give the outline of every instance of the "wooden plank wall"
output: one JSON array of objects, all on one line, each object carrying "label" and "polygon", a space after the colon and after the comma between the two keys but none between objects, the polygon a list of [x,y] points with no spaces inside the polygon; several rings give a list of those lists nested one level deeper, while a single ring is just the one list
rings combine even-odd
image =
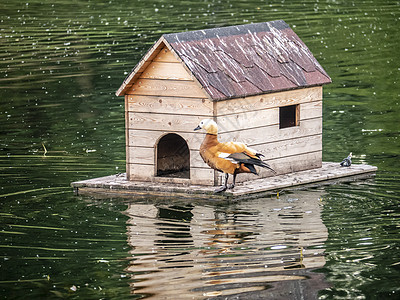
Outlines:
[{"label": "wooden plank wall", "polygon": [[156,161],[155,146],[161,137],[169,133],[176,133],[187,141],[190,152],[190,160],[191,166],[190,183],[209,185],[214,185],[214,172],[202,160],[199,154],[199,148],[205,134],[192,131],[203,118],[213,118],[213,104],[207,97],[204,92],[179,60],[171,51],[164,47],[156,57],[152,60],[126,95],[127,139],[127,172],[130,180],[163,181],[185,183],[189,180],[160,177],[155,177],[156,167]]},{"label": "wooden plank wall", "polygon": [[[240,141],[259,151],[265,155],[264,160],[279,174],[283,174],[313,168],[321,167],[322,163],[322,87],[314,87],[305,89],[255,96],[239,99],[216,102],[217,120],[220,133],[219,137],[220,141]],[[300,117],[299,126],[279,129],[279,106],[296,105],[300,106]],[[242,174],[237,177],[238,182],[258,178],[251,174]],[[260,177],[273,176],[272,172],[265,169],[259,169]],[[218,181],[222,183],[222,176],[219,176]]]},{"label": "wooden plank wall", "polygon": [[[263,153],[267,162],[280,174],[318,167],[322,165],[322,87],[317,87],[215,102],[209,100],[203,90],[176,56],[165,47],[150,61],[146,62],[146,67],[126,95],[126,144],[128,178],[132,180],[163,181],[170,182],[189,183],[189,180],[155,177],[156,167],[156,157],[155,148],[159,139],[167,133],[176,133],[185,139],[189,146],[191,170],[190,183],[210,185],[221,180],[222,176],[210,169],[202,160],[199,154],[199,148],[204,136],[204,132],[193,132],[194,127],[204,118],[214,118],[219,126],[219,141],[241,141]],[[300,119],[299,126],[279,129],[279,106],[300,105]],[[257,176],[240,174],[237,181],[251,180]],[[263,168],[260,172],[260,177],[267,177],[273,174]]]}]

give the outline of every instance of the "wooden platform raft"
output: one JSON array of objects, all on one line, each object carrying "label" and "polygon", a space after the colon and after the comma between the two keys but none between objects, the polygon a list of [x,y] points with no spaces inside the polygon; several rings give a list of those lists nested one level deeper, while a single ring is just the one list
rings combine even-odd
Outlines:
[{"label": "wooden platform raft", "polygon": [[377,167],[363,164],[353,165],[349,167],[342,167],[337,163],[327,162],[323,162],[322,167],[310,170],[301,171],[267,178],[257,179],[256,175],[253,180],[240,183],[232,190],[228,190],[221,194],[214,194],[213,192],[216,187],[211,186],[191,185],[187,185],[172,183],[158,183],[152,182],[130,181],[126,180],[126,174],[121,174],[74,182],[71,185],[77,194],[110,194],[114,195],[157,194],[169,195],[174,194],[184,196],[191,196],[234,198],[252,196],[262,193],[270,193],[287,189],[296,188],[307,187],[314,184],[327,184],[339,181],[351,181],[355,178],[372,176],[377,171]]}]

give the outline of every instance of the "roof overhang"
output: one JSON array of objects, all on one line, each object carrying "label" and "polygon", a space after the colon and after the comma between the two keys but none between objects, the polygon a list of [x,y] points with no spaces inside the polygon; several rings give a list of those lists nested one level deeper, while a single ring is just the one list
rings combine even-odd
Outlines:
[{"label": "roof overhang", "polygon": [[217,101],[296,89],[322,85],[330,83],[331,79],[306,46],[287,24],[283,20],[262,23],[250,24],[163,35],[147,52],[124,81],[116,93],[117,96],[125,95],[132,87],[140,76],[165,46],[171,52],[203,90],[210,100]]},{"label": "roof overhang", "polygon": [[[116,92],[116,96],[122,96],[126,94],[126,93],[133,85],[143,72],[148,66],[154,58],[158,55],[161,50],[165,47],[172,51],[171,47],[168,43],[163,36],[147,51],[147,52],[133,69],[129,75],[125,79],[122,84]],[[177,58],[179,56],[175,55]]]}]

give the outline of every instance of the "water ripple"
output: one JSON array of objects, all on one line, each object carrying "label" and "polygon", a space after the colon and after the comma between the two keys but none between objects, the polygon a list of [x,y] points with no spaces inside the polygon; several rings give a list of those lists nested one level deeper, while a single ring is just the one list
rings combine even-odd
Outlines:
[{"label": "water ripple", "polygon": [[[288,282],[305,282],[310,281],[309,271],[321,267],[325,264],[324,253],[324,243],[327,238],[327,231],[320,218],[321,202],[321,192],[304,192],[296,194],[295,200],[288,195],[282,198],[259,199],[233,205],[226,209],[210,206],[181,206],[140,203],[130,203],[126,213],[129,217],[128,226],[128,242],[131,247],[130,267],[126,270],[132,274],[131,290],[145,298],[160,298],[177,295],[182,298],[202,298],[232,295],[242,295],[271,289],[279,283]],[[318,276],[318,287],[326,285]]]}]

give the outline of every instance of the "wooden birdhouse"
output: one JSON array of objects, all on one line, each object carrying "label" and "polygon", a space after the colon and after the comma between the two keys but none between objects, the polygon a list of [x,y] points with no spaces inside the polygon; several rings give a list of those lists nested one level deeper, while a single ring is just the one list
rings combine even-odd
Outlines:
[{"label": "wooden birdhouse", "polygon": [[[279,174],[318,168],[322,166],[322,86],[332,81],[307,47],[284,21],[268,22],[163,35],[150,49],[127,77],[116,94],[125,97],[126,129],[126,168],[128,180],[184,183],[203,185],[215,185],[220,183],[220,173],[211,169],[200,159],[199,150],[205,132],[192,131],[202,119],[212,119],[219,125],[219,141],[240,141],[264,154],[264,160]],[[254,174],[238,176],[238,181],[256,178]],[[272,176],[268,170],[260,170],[260,177]]]}]

